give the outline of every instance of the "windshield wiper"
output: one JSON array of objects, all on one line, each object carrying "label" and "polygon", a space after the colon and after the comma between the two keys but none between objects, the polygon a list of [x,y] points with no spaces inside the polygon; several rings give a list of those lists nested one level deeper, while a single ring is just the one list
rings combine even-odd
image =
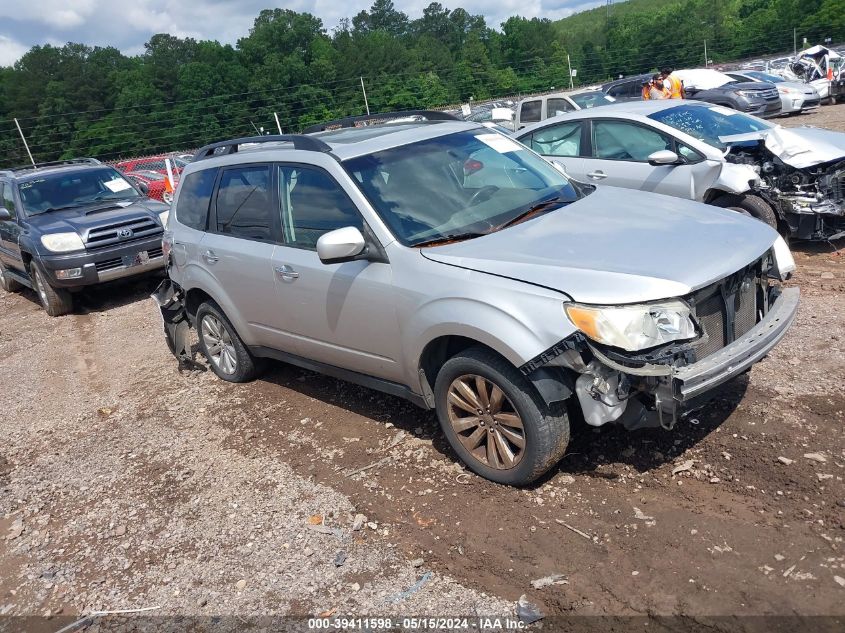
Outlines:
[{"label": "windshield wiper", "polygon": [[56,207],[50,207],[38,213],[44,213],[65,210],[70,209],[79,208],[84,205],[77,203],[73,203],[75,204],[64,205]]},{"label": "windshield wiper", "polygon": [[493,232],[501,230],[526,219],[533,215],[546,210],[550,207],[558,204],[564,201],[561,196],[555,196],[537,202],[532,205],[514,217],[496,227],[494,227]]},{"label": "windshield wiper", "polygon": [[462,233],[459,233],[442,236],[425,241],[414,244],[413,247],[426,247],[441,244],[460,241],[474,238],[489,234],[486,232],[466,232]]}]

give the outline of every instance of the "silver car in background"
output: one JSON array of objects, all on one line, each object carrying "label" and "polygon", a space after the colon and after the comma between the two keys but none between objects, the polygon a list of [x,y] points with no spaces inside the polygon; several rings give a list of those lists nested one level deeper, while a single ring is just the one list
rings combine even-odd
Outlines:
[{"label": "silver car in background", "polygon": [[741,70],[739,71],[725,71],[726,75],[740,82],[767,82],[775,85],[781,98],[781,111],[783,115],[795,114],[820,108],[821,99],[817,90],[810,84],[797,81],[788,81],[781,77],[765,72],[750,70]]},{"label": "silver car in background", "polygon": [[771,122],[721,106],[690,100],[662,100],[625,103],[558,116],[516,132],[515,138],[565,168],[567,173],[579,181],[659,193],[698,201],[750,215],[796,239],[832,240],[845,234],[845,133],[806,127],[786,129]]},{"label": "silver car in background", "polygon": [[661,425],[669,430],[691,409],[702,406],[718,387],[759,361],[785,334],[797,310],[798,290],[780,287],[795,266],[784,240],[770,227],[737,214],[663,196],[571,183],[560,170],[506,135],[433,112],[430,120],[355,127],[354,117],[310,134],[229,140],[202,148],[183,174],[164,238],[169,276],[157,292],[170,348],[183,360],[192,361],[188,328],[196,326],[200,348],[218,377],[234,383],[256,376],[260,358],[276,359],[378,389],[435,410],[450,446],[469,468],[494,481],[522,486],[542,475],[562,457],[570,437],[570,415],[578,411],[589,425],[620,424],[629,429]]}]

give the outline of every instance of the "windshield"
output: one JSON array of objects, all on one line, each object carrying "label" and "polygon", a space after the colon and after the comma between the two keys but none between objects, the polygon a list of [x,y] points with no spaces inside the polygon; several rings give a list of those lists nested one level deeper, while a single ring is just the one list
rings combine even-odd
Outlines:
[{"label": "windshield", "polygon": [[563,174],[519,143],[499,133],[484,129],[450,134],[344,161],[344,166],[358,184],[364,194],[399,241],[408,247],[441,240],[469,238],[496,230],[541,205],[545,207],[573,202],[580,196]]},{"label": "windshield", "polygon": [[19,189],[25,210],[30,215],[36,215],[45,212],[78,207],[97,201],[129,200],[140,196],[139,192],[116,170],[110,167],[103,167],[94,169],[59,171],[30,179],[19,184]]},{"label": "windshield", "polygon": [[755,71],[750,71],[745,74],[759,81],[763,81],[773,83],[781,83],[786,80],[781,77],[763,72]]},{"label": "windshield", "polygon": [[719,106],[687,105],[681,105],[650,114],[649,118],[660,122],[683,132],[719,149],[725,149],[727,145],[718,139],[720,137],[757,132],[770,129],[776,126],[761,119]]},{"label": "windshield", "polygon": [[581,109],[588,109],[594,107],[611,104],[615,102],[615,99],[602,92],[596,91],[594,92],[583,93],[572,95],[570,95],[570,99],[576,103]]}]

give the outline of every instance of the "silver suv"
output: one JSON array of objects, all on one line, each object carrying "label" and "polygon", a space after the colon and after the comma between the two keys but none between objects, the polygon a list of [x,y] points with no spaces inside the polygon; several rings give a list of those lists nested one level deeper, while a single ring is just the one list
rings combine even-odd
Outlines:
[{"label": "silver suv", "polygon": [[307,134],[230,140],[202,148],[182,175],[164,239],[170,277],[157,292],[170,348],[184,361],[192,362],[189,327],[196,327],[200,348],[218,377],[236,383],[254,378],[262,358],[276,359],[378,389],[435,410],[453,450],[472,470],[496,482],[526,485],[559,461],[569,441],[571,415],[597,426],[613,422],[631,429],[660,424],[669,429],[688,411],[701,405],[717,386],[748,370],[784,336],[797,310],[798,290],[780,287],[795,266],[785,242],[767,225],[731,212],[660,195],[577,184],[524,145],[483,126],[433,114],[427,120],[355,127],[356,119],[346,119],[339,128]]}]

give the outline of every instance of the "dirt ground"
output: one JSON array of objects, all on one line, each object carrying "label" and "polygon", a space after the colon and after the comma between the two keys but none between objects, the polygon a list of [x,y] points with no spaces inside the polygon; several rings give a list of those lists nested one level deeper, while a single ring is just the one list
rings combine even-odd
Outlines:
[{"label": "dirt ground", "polygon": [[[180,372],[164,343],[157,307],[147,298],[156,281],[149,279],[94,289],[81,295],[76,315],[48,318],[30,292],[0,295],[0,617],[0,630],[54,630],[92,611],[148,608],[157,616],[222,616],[213,623],[236,630],[257,616],[380,615],[391,617],[513,615],[522,593],[554,623],[581,616],[674,616],[676,620],[651,620],[671,630],[792,630],[786,616],[838,616],[802,622],[808,630],[842,630],[845,610],[845,245],[794,246],[803,301],[794,327],[772,354],[698,415],[672,432],[577,428],[565,458],[547,478],[527,490],[496,486],[465,471],[447,448],[434,416],[401,400],[277,363],[253,384],[230,385],[208,371]],[[845,104],[782,122],[845,129]],[[531,581],[562,573],[561,583],[535,590]],[[582,618],[576,629],[607,629],[606,620]],[[771,621],[743,616],[780,616]]]}]

